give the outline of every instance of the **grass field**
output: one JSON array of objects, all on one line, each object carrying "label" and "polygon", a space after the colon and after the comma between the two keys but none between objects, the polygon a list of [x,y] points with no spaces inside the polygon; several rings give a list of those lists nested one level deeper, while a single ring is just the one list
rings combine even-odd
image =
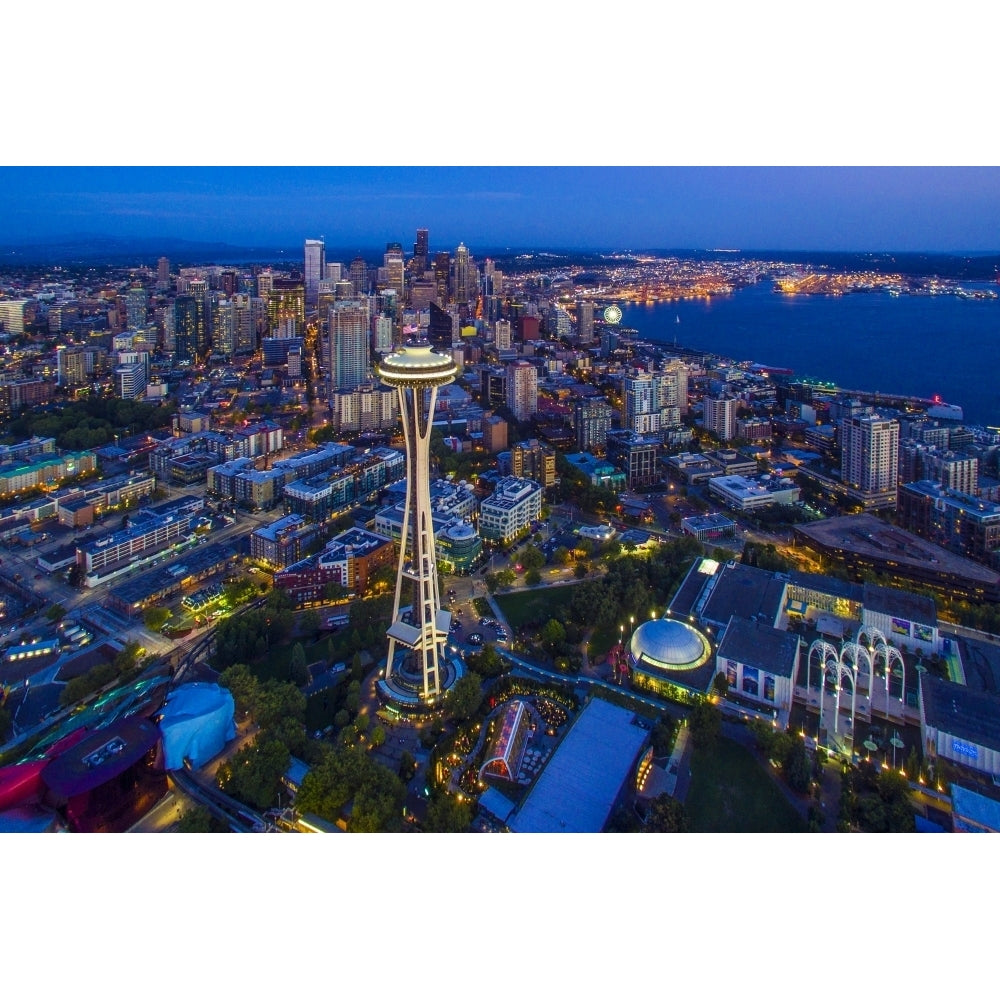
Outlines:
[{"label": "grass field", "polygon": [[552,619],[566,620],[566,610],[576,591],[575,585],[533,589],[496,596],[495,601],[500,607],[511,626],[516,629],[534,623],[540,626]]},{"label": "grass field", "polygon": [[749,833],[805,832],[806,824],[787,800],[772,778],[764,771],[748,750],[729,740],[721,739],[710,749],[695,748],[692,761],[692,781],[685,803],[692,832]]}]

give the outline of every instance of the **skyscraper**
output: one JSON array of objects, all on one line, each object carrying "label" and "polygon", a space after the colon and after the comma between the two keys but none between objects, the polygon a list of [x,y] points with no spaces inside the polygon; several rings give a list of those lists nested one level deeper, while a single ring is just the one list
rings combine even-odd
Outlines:
[{"label": "skyscraper", "polygon": [[305,239],[304,249],[305,304],[308,309],[315,308],[317,303],[319,282],[325,275],[325,244],[323,240]]},{"label": "skyscraper", "polygon": [[594,302],[587,300],[580,300],[577,304],[578,328],[578,338],[581,344],[586,344],[592,342],[594,338]]},{"label": "skyscraper", "polygon": [[328,366],[331,394],[355,389],[367,380],[369,364],[369,310],[367,299],[353,299],[335,303],[330,309],[328,315],[329,336],[328,345]]},{"label": "skyscraper", "polygon": [[456,249],[452,269],[452,297],[455,302],[461,304],[468,303],[473,294],[474,290],[470,285],[470,272],[471,268],[469,251],[461,242]]},{"label": "skyscraper", "polygon": [[136,330],[146,325],[148,304],[148,295],[144,288],[137,286],[128,289],[125,294],[126,318],[127,329]]},{"label": "skyscraper", "polygon": [[[457,369],[451,358],[435,354],[427,341],[411,343],[379,362],[377,373],[383,384],[397,388],[406,446],[406,495],[392,621],[387,633],[389,641],[384,681],[380,682],[380,690],[389,698],[429,706],[439,702],[451,679],[443,652],[449,632],[451,613],[441,608],[430,492],[429,443],[438,388],[454,381]],[[405,651],[398,664],[396,654],[397,643]],[[404,592],[408,592],[409,604],[404,606]]]},{"label": "skyscraper", "polygon": [[171,283],[170,276],[170,263],[167,257],[159,257],[157,265],[157,289],[162,290],[169,289]]},{"label": "skyscraper", "polygon": [[305,287],[303,282],[292,278],[273,278],[272,288],[268,296],[269,333],[273,336],[295,337],[304,335],[305,319]]},{"label": "skyscraper", "polygon": [[519,421],[528,420],[537,413],[537,383],[538,371],[532,363],[522,360],[507,366],[507,380],[506,403],[514,418]]},{"label": "skyscraper", "polygon": [[404,262],[402,249],[391,248],[385,253],[383,266],[384,280],[383,288],[395,290],[399,302],[403,301],[405,289],[404,278]]},{"label": "skyscraper", "polygon": [[358,296],[367,295],[369,288],[368,267],[364,258],[358,255],[351,262],[349,268],[349,279],[351,282],[354,290],[354,294]]},{"label": "skyscraper", "polygon": [[848,487],[861,493],[876,504],[895,505],[898,481],[899,424],[896,420],[883,417],[876,413],[865,413],[841,419],[839,428],[841,452],[841,479]]},{"label": "skyscraper", "polygon": [[577,402],[574,413],[575,430],[578,450],[602,455],[606,449],[607,435],[611,429],[613,409],[602,399],[590,399]]},{"label": "skyscraper", "polygon": [[723,442],[733,439],[736,435],[736,416],[738,404],[738,400],[726,397],[717,398],[705,397],[703,401],[704,411],[704,429],[713,433]]},{"label": "skyscraper", "polygon": [[421,258],[425,267],[429,252],[429,231],[425,228],[416,230],[416,240],[413,253],[415,258]]}]

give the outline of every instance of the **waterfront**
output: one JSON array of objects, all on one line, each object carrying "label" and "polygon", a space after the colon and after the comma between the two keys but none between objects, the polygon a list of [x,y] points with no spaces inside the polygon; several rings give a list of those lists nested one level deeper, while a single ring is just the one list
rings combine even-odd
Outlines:
[{"label": "waterfront", "polygon": [[[879,292],[834,296],[783,295],[772,292],[769,280],[727,296],[643,305],[623,305],[622,326],[636,329],[642,339],[712,352],[738,361],[749,360],[793,369],[796,376],[807,376],[835,382],[838,386],[931,398],[935,395],[963,407],[967,424],[1000,425],[1000,386],[991,374],[1000,360],[1000,300],[978,300],[949,295],[895,295]],[[968,288],[993,288],[997,286],[968,284]]]}]

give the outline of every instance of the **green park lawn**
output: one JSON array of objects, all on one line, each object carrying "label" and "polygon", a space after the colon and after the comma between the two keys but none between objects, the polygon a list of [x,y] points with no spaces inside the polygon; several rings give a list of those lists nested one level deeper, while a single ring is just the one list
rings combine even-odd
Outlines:
[{"label": "green park lawn", "polygon": [[685,802],[692,832],[749,833],[805,832],[805,822],[787,800],[770,775],[766,773],[747,749],[732,741],[721,738],[710,748],[695,748],[692,760],[692,781]]},{"label": "green park lawn", "polygon": [[512,627],[518,629],[533,623],[543,625],[551,619],[566,620],[566,611],[575,593],[575,584],[555,587],[531,589],[495,596],[495,600]]}]

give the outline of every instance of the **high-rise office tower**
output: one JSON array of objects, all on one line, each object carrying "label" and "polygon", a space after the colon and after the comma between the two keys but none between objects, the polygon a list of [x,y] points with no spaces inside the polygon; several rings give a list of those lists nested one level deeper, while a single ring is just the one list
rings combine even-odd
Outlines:
[{"label": "high-rise office tower", "polygon": [[[451,613],[441,608],[430,490],[429,444],[438,388],[454,381],[457,369],[451,358],[436,354],[426,341],[411,343],[378,362],[377,375],[384,385],[397,388],[406,446],[406,492],[392,621],[387,631],[388,648],[384,682],[379,687],[390,699],[413,700],[419,705],[437,704],[448,685],[448,676],[442,677],[445,644],[449,634]],[[397,644],[404,652],[397,664]]]},{"label": "high-rise office tower", "polygon": [[413,253],[414,257],[422,260],[425,268],[429,254],[429,230],[425,229],[417,229]]},{"label": "high-rise office tower", "polygon": [[496,267],[495,262],[491,259],[487,258],[484,264],[481,292],[484,297],[499,296],[502,294],[503,275]]},{"label": "high-rise office tower", "polygon": [[268,300],[269,333],[273,336],[290,337],[303,336],[305,327],[305,286],[303,282],[293,278],[274,278]]},{"label": "high-rise office tower", "polygon": [[317,306],[319,281],[325,276],[325,242],[321,239],[306,239],[304,246],[304,263],[305,303],[307,308],[311,309]]},{"label": "high-rise office tower", "polygon": [[257,275],[257,295],[266,302],[268,299],[273,288],[273,283],[276,276],[274,272],[269,269],[265,269]]},{"label": "high-rise office tower", "polygon": [[162,290],[169,289],[171,283],[170,274],[170,263],[167,257],[159,257],[157,265],[157,289]]},{"label": "high-rise office tower", "polygon": [[524,421],[537,414],[537,381],[538,373],[536,367],[529,362],[521,360],[507,366],[506,403],[514,418],[519,421]]},{"label": "high-rise office tower", "polygon": [[367,295],[368,291],[369,282],[367,262],[359,254],[351,262],[349,268],[349,279],[352,283],[354,294],[357,296]]},{"label": "high-rise office tower", "polygon": [[356,299],[337,302],[328,312],[328,366],[331,394],[355,389],[367,380],[369,367],[369,309],[367,299]]},{"label": "high-rise office tower", "polygon": [[209,352],[211,345],[210,320],[209,311],[210,305],[208,299],[209,292],[207,280],[199,278],[189,279],[187,295],[193,299],[196,305],[196,319],[195,328],[194,351],[197,358],[202,358]]},{"label": "high-rise office tower", "polygon": [[197,352],[198,302],[191,296],[184,295],[176,298],[174,305],[174,323],[175,357],[176,361],[192,363],[196,360]]},{"label": "high-rise office tower", "polygon": [[146,290],[141,287],[132,287],[125,292],[126,324],[128,330],[136,330],[145,326],[147,321],[148,297]]},{"label": "high-rise office tower", "polygon": [[594,303],[589,300],[580,300],[577,304],[578,328],[578,338],[581,344],[591,343],[594,339]]},{"label": "high-rise office tower", "polygon": [[841,471],[842,481],[851,488],[870,495],[882,494],[893,501],[898,482],[899,440],[899,424],[896,420],[883,417],[875,412],[843,418],[840,423]]},{"label": "high-rise office tower", "polygon": [[383,288],[395,291],[399,302],[403,301],[405,290],[405,276],[403,253],[401,248],[397,249],[394,247],[386,251],[383,264],[384,272]]},{"label": "high-rise office tower", "polygon": [[468,303],[474,291],[470,286],[470,257],[468,249],[461,242],[456,249],[452,269],[452,297],[455,302],[461,304]]},{"label": "high-rise office tower", "polygon": [[324,279],[325,278],[335,283],[343,279],[343,264],[338,262],[326,262],[325,267]]},{"label": "high-rise office tower", "polygon": [[374,339],[373,350],[380,355],[390,353],[393,347],[395,324],[391,316],[380,312],[375,318],[373,335]]},{"label": "high-rise office tower", "polygon": [[260,300],[243,293],[238,293],[233,297],[234,319],[234,353],[239,354],[253,353],[256,349],[257,342],[256,327],[256,317],[254,307],[255,301],[260,306]]},{"label": "high-rise office tower", "polygon": [[443,305],[448,301],[451,262],[449,253],[445,251],[439,251],[434,255],[432,268],[437,291],[438,302]]},{"label": "high-rise office tower", "polygon": [[212,314],[212,351],[230,359],[236,350],[236,314],[234,301],[226,298],[220,298],[213,303]]}]

